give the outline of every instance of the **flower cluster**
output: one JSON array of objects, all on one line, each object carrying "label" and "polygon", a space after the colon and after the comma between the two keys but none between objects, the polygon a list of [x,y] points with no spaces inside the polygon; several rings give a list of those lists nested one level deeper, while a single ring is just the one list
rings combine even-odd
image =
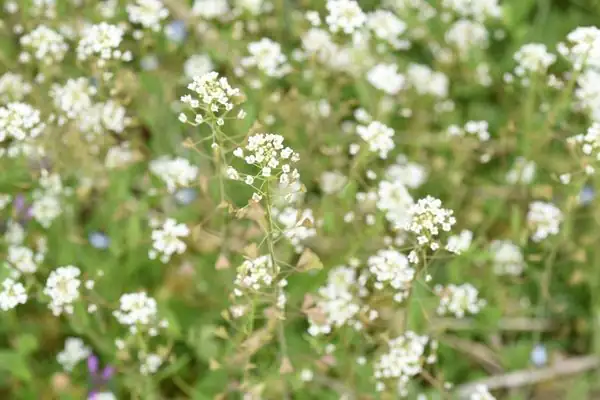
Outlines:
[{"label": "flower cluster", "polygon": [[252,259],[247,259],[238,267],[235,282],[236,289],[234,291],[235,296],[241,296],[244,290],[251,290],[258,291],[264,286],[268,287],[272,285],[278,273],[277,266],[273,262],[270,256],[265,255]]},{"label": "flower cluster", "polygon": [[74,119],[80,116],[91,108],[93,103],[93,97],[97,92],[96,87],[92,85],[89,79],[85,78],[78,78],[74,79],[70,79],[63,85],[54,84],[51,88],[50,95],[54,102],[55,107],[65,114],[67,118]]},{"label": "flower cluster", "polygon": [[488,130],[488,125],[487,121],[468,121],[462,128],[457,125],[450,125],[447,129],[447,134],[451,137],[456,137],[475,136],[482,142],[488,141],[490,138],[490,134]]},{"label": "flower cluster", "polygon": [[327,283],[318,290],[318,297],[315,308],[304,311],[307,313],[309,325],[308,333],[313,336],[331,333],[333,328],[339,328],[345,325],[353,326],[355,329],[359,329],[363,326],[357,317],[361,310],[360,293],[356,293],[358,288],[364,288],[366,281],[366,275],[358,277],[355,269],[347,266],[340,266],[333,269],[329,272]]},{"label": "flower cluster", "polygon": [[183,223],[177,223],[176,219],[169,218],[161,225],[158,221],[152,221],[152,225],[154,229],[151,236],[153,242],[152,244],[153,248],[148,253],[149,259],[155,259],[160,256],[160,261],[164,263],[168,262],[174,254],[183,254],[187,248],[186,243],[180,239],[188,236],[190,232],[189,228]]},{"label": "flower cluster", "polygon": [[571,61],[575,70],[581,70],[586,67],[596,67],[600,66],[600,29],[594,26],[586,26],[582,27],[578,27],[572,31],[567,36],[567,43],[560,43],[557,47],[559,53]]},{"label": "flower cluster", "polygon": [[465,19],[457,20],[446,32],[445,37],[446,42],[456,49],[457,52],[460,57],[465,57],[472,51],[478,49],[486,49],[489,43],[489,34],[486,28],[482,23]]},{"label": "flower cluster", "polygon": [[47,280],[43,293],[50,298],[50,302],[49,307],[54,315],[58,316],[63,313],[72,314],[74,309],[72,304],[80,298],[80,292],[81,280],[79,279],[81,272],[77,267],[69,265],[69,266],[60,267],[51,272]]},{"label": "flower cluster", "polygon": [[282,52],[280,44],[268,38],[263,38],[259,41],[248,43],[248,50],[251,56],[241,59],[241,65],[246,68],[252,67],[256,67],[267,76],[274,77],[281,77],[290,71],[290,67],[287,63],[287,57]]},{"label": "flower cluster", "polygon": [[385,212],[386,218],[395,229],[402,229],[410,220],[409,208],[414,202],[405,185],[399,180],[391,180],[393,181],[382,180],[379,184],[377,195],[377,208]]},{"label": "flower cluster", "polygon": [[561,223],[563,219],[563,214],[556,206],[551,203],[536,201],[529,204],[529,210],[527,214],[527,223],[532,232],[531,239],[535,242],[539,242],[545,239],[549,236],[558,234]]},{"label": "flower cluster", "polygon": [[[422,370],[424,364],[429,363],[433,363],[437,360],[434,352],[437,347],[437,342],[431,340],[426,336],[419,335],[412,331],[406,331],[404,334],[388,342],[388,351],[380,356],[374,367],[375,370],[374,375],[377,381],[376,390],[383,391],[386,387],[386,381],[394,381],[397,386],[401,396],[407,396],[407,386],[411,379],[419,374]],[[431,349],[431,354],[427,354],[428,344]]]},{"label": "flower cluster", "polygon": [[379,251],[374,255],[368,258],[369,271],[373,274],[376,280],[374,285],[376,289],[382,290],[387,285],[391,286],[396,292],[393,299],[398,302],[403,301],[408,296],[410,287],[416,272],[414,268],[409,265],[409,261],[407,257],[398,251],[391,249],[385,249]]},{"label": "flower cluster", "polygon": [[185,76],[191,80],[195,77],[202,76],[209,73],[214,70],[214,64],[212,60],[209,55],[205,54],[196,54],[189,57],[185,62],[183,68]]},{"label": "flower cluster", "polygon": [[451,314],[458,318],[463,318],[467,313],[472,314],[477,314],[485,306],[486,302],[483,300],[478,298],[478,290],[469,283],[459,285],[451,284],[445,287],[437,285],[434,290],[436,294],[440,297],[440,302],[437,309],[437,314],[442,315]]},{"label": "flower cluster", "polygon": [[148,28],[154,31],[159,31],[161,26],[159,23],[168,17],[169,13],[167,7],[166,9],[161,0],[136,0],[134,4],[128,4],[126,8],[130,21],[135,24],[139,24],[145,28]]},{"label": "flower cluster", "polygon": [[385,171],[385,177],[391,181],[398,181],[404,184],[407,188],[414,189],[418,188],[425,183],[428,175],[427,169],[422,165],[414,162],[410,162],[405,155],[399,154],[396,158],[396,162],[388,166]]},{"label": "flower cluster", "polygon": [[442,208],[441,200],[429,196],[420,199],[413,205],[409,208],[410,220],[405,226],[405,230],[413,233],[417,235],[417,241],[419,245],[428,245],[432,250],[436,250],[440,247],[437,238],[441,231],[449,232],[456,221],[452,210]]},{"label": "flower cluster", "polygon": [[38,264],[44,259],[44,252],[35,252],[28,247],[20,245],[11,245],[8,249],[8,254],[6,260],[6,262],[13,272],[15,276],[19,276],[22,274],[32,274],[36,272],[38,268]]},{"label": "flower cluster", "polygon": [[477,385],[474,391],[469,394],[469,400],[496,400],[496,399],[488,390],[488,388],[484,385]]},{"label": "flower cluster", "polygon": [[[233,152],[234,156],[245,159],[246,164],[256,166],[261,170],[259,174],[263,179],[278,178],[279,184],[285,187],[290,186],[299,181],[300,175],[296,168],[292,169],[291,164],[298,162],[300,158],[298,153],[294,152],[291,148],[283,145],[284,138],[280,135],[268,133],[263,134],[261,133],[249,137],[248,142],[244,149],[238,148]],[[233,167],[229,167],[228,174],[230,178],[240,177]],[[248,176],[244,179],[247,184],[252,185],[254,181],[253,176]]]},{"label": "flower cluster", "polygon": [[479,0],[475,1],[469,0],[442,0],[442,7],[450,9],[462,17],[472,18],[478,21],[483,21],[489,18],[499,18],[502,14],[502,9],[498,3],[498,0]]},{"label": "flower cluster", "polygon": [[600,123],[595,123],[587,129],[586,134],[580,134],[573,136],[568,139],[568,143],[577,144],[581,146],[581,151],[584,155],[589,156],[594,156],[595,160],[600,160]]},{"label": "flower cluster", "polygon": [[156,373],[164,361],[162,357],[156,354],[141,354],[140,358],[142,361],[140,365],[140,373],[145,376],[150,375]]},{"label": "flower cluster", "polygon": [[517,157],[514,162],[513,166],[506,175],[506,181],[511,184],[528,184],[532,182],[535,177],[536,167],[536,163],[533,161],[529,161],[522,157]]},{"label": "flower cluster", "polygon": [[10,310],[15,308],[20,304],[25,304],[28,298],[26,290],[24,286],[20,283],[10,278],[5,278],[2,283],[2,290],[0,293],[0,309],[4,311]]},{"label": "flower cluster", "polygon": [[460,254],[465,251],[469,248],[472,242],[473,238],[473,233],[469,230],[462,230],[459,235],[454,235],[449,237],[445,248],[448,251],[455,254]]},{"label": "flower cluster", "polygon": [[221,18],[227,16],[231,11],[228,2],[224,0],[195,0],[192,10],[193,15],[201,17],[205,19],[212,19]]},{"label": "flower cluster", "polygon": [[388,43],[395,49],[401,49],[409,46],[409,42],[402,40],[399,37],[407,30],[407,25],[393,13],[389,11],[381,9],[378,9],[367,15],[366,26],[374,33],[376,37]]},{"label": "flower cluster", "polygon": [[303,243],[317,234],[316,230],[314,227],[314,217],[311,209],[298,210],[298,209],[291,207],[287,207],[282,210],[275,212],[277,221],[280,225],[284,236],[290,241],[297,253],[300,253],[304,248]]},{"label": "flower cluster", "polygon": [[197,178],[199,170],[186,159],[178,157],[179,158],[172,158],[168,156],[163,156],[150,162],[149,171],[160,179],[166,184],[168,192],[174,193],[178,187],[191,185]]},{"label": "flower cluster", "polygon": [[548,52],[545,45],[538,43],[530,43],[523,46],[515,53],[514,58],[518,65],[515,69],[515,74],[518,76],[525,76],[526,74],[537,73],[545,73],[550,66],[556,61],[556,56],[553,54]]},{"label": "flower cluster", "polygon": [[32,57],[46,65],[57,64],[61,62],[68,50],[68,46],[63,36],[60,34],[44,25],[39,25],[34,30],[20,38],[20,43],[23,47],[25,51],[20,54],[19,59],[22,62],[30,62]]},{"label": "flower cluster", "polygon": [[372,121],[368,126],[360,125],[357,126],[357,133],[362,139],[368,143],[370,152],[378,153],[380,158],[386,159],[388,154],[395,146],[392,138],[395,133],[393,129],[378,121]]},{"label": "flower cluster", "polygon": [[22,75],[10,72],[5,72],[0,78],[0,103],[8,103],[12,101],[20,101],[32,91],[32,85],[24,79]]},{"label": "flower cluster", "polygon": [[[186,87],[195,94],[193,95],[185,95],[180,98],[181,102],[186,104],[194,110],[199,109],[205,113],[195,112],[193,124],[200,124],[208,117],[212,117],[216,114],[232,110],[234,106],[233,101],[235,97],[240,95],[239,89],[231,87],[226,77],[219,77],[218,73],[213,71],[200,76],[193,77],[193,81]],[[187,116],[182,113],[178,118],[184,123],[188,121]],[[222,117],[216,120],[219,125],[223,124]]]},{"label": "flower cluster", "polygon": [[34,138],[41,134],[45,128],[45,124],[41,120],[39,111],[27,103],[13,102],[8,104],[4,107],[0,107],[0,142],[4,141],[8,138],[14,139],[18,141]]},{"label": "flower cluster", "polygon": [[420,95],[430,95],[439,98],[445,98],[448,96],[449,86],[449,78],[443,73],[434,71],[429,67],[425,65],[411,63],[408,67],[406,74],[407,83]]},{"label": "flower cluster", "polygon": [[89,26],[84,29],[76,51],[78,60],[87,60],[93,57],[98,57],[97,65],[102,68],[108,60],[116,60],[129,61],[133,58],[131,52],[127,51],[123,52],[119,47],[123,39],[124,31],[121,27],[103,22],[98,24]]},{"label": "flower cluster", "polygon": [[406,78],[398,72],[398,66],[395,64],[386,64],[380,63],[371,68],[368,72],[366,78],[371,85],[389,95],[397,95],[405,86]]},{"label": "flower cluster", "polygon": [[328,14],[325,20],[328,25],[331,32],[336,33],[340,31],[346,34],[351,34],[355,31],[363,26],[367,22],[367,17],[355,0],[327,0],[326,7],[328,11]]},{"label": "flower cluster", "polygon": [[517,276],[521,274],[526,266],[524,258],[520,248],[510,240],[494,240],[490,245],[490,251],[492,254],[492,259],[494,271],[497,275],[508,275]]},{"label": "flower cluster", "polygon": [[76,364],[83,360],[87,359],[91,354],[91,349],[87,346],[86,346],[81,338],[72,337],[68,337],[65,341],[65,345],[64,350],[57,354],[57,359],[58,363],[62,366],[64,370],[68,372],[72,371]]},{"label": "flower cluster", "polygon": [[156,326],[165,327],[167,321],[158,321],[158,309],[156,300],[148,295],[144,292],[124,293],[120,298],[120,305],[118,310],[113,311],[113,315],[117,320],[121,324],[129,327],[130,332],[134,334],[140,331],[148,331],[152,337],[157,334]]}]

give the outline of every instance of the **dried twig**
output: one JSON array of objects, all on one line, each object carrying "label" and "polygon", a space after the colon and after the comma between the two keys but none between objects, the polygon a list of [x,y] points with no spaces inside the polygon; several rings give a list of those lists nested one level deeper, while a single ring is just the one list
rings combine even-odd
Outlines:
[{"label": "dried twig", "polygon": [[[498,323],[493,329],[498,329],[503,331],[524,332],[542,332],[551,330],[553,325],[551,319],[539,318],[517,317],[508,317],[506,318],[501,318]],[[432,330],[437,331],[457,331],[474,330],[478,328],[476,324],[473,320],[465,319],[437,318],[432,321]]]},{"label": "dried twig", "polygon": [[504,371],[499,358],[492,350],[483,344],[448,335],[444,335],[440,340],[441,342],[454,348],[465,354],[483,366],[485,370],[492,374],[496,374],[504,372]]},{"label": "dried twig", "polygon": [[501,375],[494,376],[469,383],[458,387],[456,391],[460,398],[465,398],[474,391],[475,387],[479,385],[484,385],[490,390],[515,388],[527,386],[550,380],[581,373],[594,369],[600,366],[600,359],[596,356],[585,356],[568,359],[558,362],[552,366],[546,368],[521,370]]}]

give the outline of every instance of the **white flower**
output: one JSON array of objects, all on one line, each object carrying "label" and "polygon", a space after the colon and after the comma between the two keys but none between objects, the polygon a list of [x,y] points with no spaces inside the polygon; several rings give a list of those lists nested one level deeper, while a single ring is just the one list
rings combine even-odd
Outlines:
[{"label": "white flower", "polygon": [[50,297],[50,302],[49,307],[55,316],[61,315],[64,312],[68,314],[73,314],[73,303],[80,298],[80,294],[79,289],[82,281],[78,278],[81,274],[80,270],[76,267],[69,265],[70,266],[60,267],[50,273],[43,291],[44,294]]},{"label": "white flower", "polygon": [[571,143],[576,143],[580,145],[581,152],[586,156],[593,156],[596,160],[600,160],[600,123],[593,123],[588,129],[585,134],[579,134],[572,137],[567,140]]},{"label": "white flower", "polygon": [[7,260],[6,260],[8,264],[15,269],[20,273],[27,274],[32,274],[36,272],[38,267],[37,263],[40,258],[30,248],[23,246],[9,246],[8,251]]},{"label": "white flower", "polygon": [[466,314],[477,314],[485,305],[485,301],[478,298],[478,290],[470,284],[466,283],[458,286],[453,284],[443,287],[439,285],[435,287],[434,291],[440,298],[440,302],[437,309],[437,313],[440,315],[452,314],[458,318],[462,318]]},{"label": "white flower", "polygon": [[261,40],[254,42],[248,43],[248,50],[251,56],[241,59],[241,65],[246,68],[255,66],[266,75],[272,77],[281,77],[290,71],[291,69],[287,62],[287,57],[282,52],[280,44],[268,38],[262,38]]},{"label": "white flower", "polygon": [[548,52],[546,47],[544,44],[536,43],[530,43],[522,46],[514,55],[514,60],[519,64],[515,70],[515,74],[518,76],[523,76],[527,73],[545,73],[548,68],[556,61],[556,56],[553,54]]},{"label": "white flower", "polygon": [[94,400],[117,400],[117,397],[111,392],[99,392],[101,393],[96,393],[94,396]]},{"label": "white flower", "polygon": [[399,39],[399,36],[405,32],[407,28],[406,24],[393,13],[386,10],[378,9],[367,15],[367,27],[374,32],[375,36],[387,42],[395,48],[398,49],[403,48],[408,46],[408,43]]},{"label": "white flower", "polygon": [[169,13],[168,9],[163,4],[161,0],[135,0],[135,4],[128,4],[126,8],[129,19],[132,23],[141,25],[145,28],[148,28],[154,31],[158,31],[161,27],[160,23],[168,17]]},{"label": "white flower", "polygon": [[236,6],[246,11],[247,11],[253,15],[260,15],[262,11],[265,4],[265,0],[236,0]]},{"label": "white flower", "polygon": [[82,339],[74,337],[68,337],[65,342],[65,346],[63,350],[57,355],[57,359],[58,363],[62,366],[64,370],[68,372],[72,371],[76,364],[83,360],[87,359],[91,353],[91,349],[85,345]]},{"label": "white flower", "polygon": [[131,60],[131,54],[128,52],[122,52],[119,48],[123,38],[124,32],[122,28],[116,25],[112,25],[104,22],[98,24],[89,26],[84,29],[76,51],[78,60],[86,60],[92,57],[99,57],[99,66],[103,66],[105,61],[113,59],[127,61]]},{"label": "white flower", "polygon": [[[234,105],[232,101],[234,97],[239,96],[240,92],[239,89],[231,87],[226,77],[219,77],[218,73],[213,71],[203,75],[194,77],[192,82],[186,87],[197,96],[187,95],[181,97],[181,101],[185,104],[189,105],[192,109],[200,109],[211,113],[215,113],[232,110]],[[194,120],[202,121],[204,118],[203,114],[196,113]]]},{"label": "white flower", "polygon": [[398,181],[404,184],[407,188],[414,189],[419,188],[426,181],[428,173],[425,167],[416,163],[408,161],[405,155],[401,154],[396,157],[396,163],[391,165],[386,169],[385,174],[386,178],[391,181]]},{"label": "white flower", "polygon": [[483,21],[488,18],[499,18],[502,14],[502,9],[498,3],[498,0],[442,0],[442,7],[453,9],[451,10],[463,17],[471,17],[478,21]]},{"label": "white flower", "polygon": [[395,147],[393,140],[394,130],[391,128],[378,121],[373,121],[367,126],[361,125],[357,126],[357,132],[360,137],[368,143],[370,151],[378,153],[380,158],[384,159],[387,158],[387,154]]},{"label": "white flower", "polygon": [[185,62],[183,67],[185,76],[190,79],[201,76],[205,75],[214,70],[215,67],[209,55],[205,54],[196,54],[189,57]]},{"label": "white flower", "polygon": [[426,352],[427,346],[430,341],[428,337],[418,335],[412,331],[406,331],[404,334],[388,342],[388,352],[381,355],[375,364],[374,369],[374,375],[377,382],[377,390],[385,390],[385,382],[391,380],[398,386],[398,391],[401,396],[407,396],[406,387],[410,379],[420,373],[427,358]]},{"label": "white flower", "polygon": [[405,185],[401,181],[397,180],[390,181],[384,180],[379,183],[377,195],[377,208],[385,212],[386,219],[391,223],[394,229],[402,229],[410,220],[411,216],[409,213],[409,208],[413,203],[413,199],[408,192]]},{"label": "white flower", "polygon": [[54,84],[51,88],[50,93],[56,107],[70,119],[78,117],[91,108],[93,104],[93,97],[97,92],[96,88],[92,86],[89,79],[83,78],[70,79],[63,85]]},{"label": "white flower", "polygon": [[8,103],[12,101],[20,101],[27,95],[31,93],[32,85],[26,81],[24,79],[21,75],[10,72],[5,72],[0,78],[0,102],[4,103]]},{"label": "white flower", "polygon": [[413,87],[418,94],[423,95],[428,94],[440,98],[444,98],[448,96],[449,81],[446,75],[441,72],[435,72],[425,65],[411,63],[408,67],[406,75],[407,80],[410,86]]},{"label": "white flower", "polygon": [[527,223],[532,232],[531,239],[535,242],[539,242],[545,239],[549,236],[558,234],[560,225],[563,219],[563,214],[556,206],[551,203],[547,203],[538,201],[535,201],[530,204],[527,216]]},{"label": "white flower", "polygon": [[344,266],[340,266],[335,268],[329,272],[327,284],[318,290],[317,313],[307,313],[309,325],[308,333],[312,336],[331,333],[333,327],[339,328],[345,325],[352,325],[357,322],[356,318],[361,308],[359,300],[354,291],[359,287],[355,269]]},{"label": "white flower", "polygon": [[263,287],[272,285],[278,273],[278,271],[274,265],[270,256],[263,255],[253,259],[246,260],[237,268],[237,275],[234,284],[238,289],[234,293],[239,296],[242,295],[242,290],[249,289],[256,291],[260,290]]},{"label": "white flower", "polygon": [[382,290],[384,284],[389,284],[392,288],[397,290],[394,296],[394,300],[401,301],[406,298],[412,281],[415,275],[415,270],[409,265],[409,261],[407,257],[398,251],[391,249],[379,250],[376,255],[370,256],[368,260],[369,271],[373,274],[377,280],[375,287]]},{"label": "white flower", "polygon": [[[279,212],[276,213],[277,220],[282,226],[283,235],[288,239],[298,253],[302,251],[304,247],[302,243],[317,234],[316,229],[312,225],[314,222],[314,217],[311,209],[299,210],[292,207],[288,207]],[[311,225],[306,227],[305,221],[310,221]]]},{"label": "white flower", "polygon": [[490,245],[490,249],[492,256],[494,271],[497,275],[510,275],[517,276],[521,274],[526,266],[524,258],[520,248],[511,241],[507,240],[494,240]]},{"label": "white flower", "polygon": [[39,136],[45,128],[45,124],[41,120],[39,111],[26,103],[16,102],[12,102],[3,107],[0,107],[0,143],[9,138],[21,141]]},{"label": "white flower", "polygon": [[528,184],[532,182],[535,176],[536,168],[536,163],[532,161],[528,161],[522,157],[517,157],[511,169],[506,176],[506,181],[511,184]]},{"label": "white flower", "polygon": [[58,196],[51,194],[44,194],[34,200],[31,209],[31,215],[37,222],[45,228],[48,228],[56,218],[62,214],[62,206]]},{"label": "white flower", "polygon": [[282,188],[295,187],[299,181],[300,175],[296,168],[292,169],[291,165],[299,161],[299,155],[289,147],[284,147],[283,143],[284,139],[281,135],[266,133],[260,133],[249,137],[245,150],[240,148],[234,150],[234,155],[245,160],[246,164],[256,166],[260,171],[260,175],[264,178],[277,177]]},{"label": "white flower", "polygon": [[2,290],[0,293],[0,310],[6,311],[14,308],[20,304],[25,304],[28,298],[26,291],[24,287],[21,283],[15,282],[13,279],[7,278],[2,282]]},{"label": "white flower", "polygon": [[192,10],[192,14],[206,19],[210,19],[221,18],[227,16],[231,11],[228,4],[227,0],[195,0]]},{"label": "white flower", "polygon": [[327,0],[326,7],[328,11],[328,14],[325,20],[328,25],[331,32],[336,33],[340,31],[340,30],[347,34],[351,34],[356,30],[364,25],[366,21],[366,16],[356,1],[352,0]]},{"label": "white flower", "polygon": [[482,385],[477,385],[474,390],[469,396],[469,400],[497,400],[494,396],[490,394],[486,386]]},{"label": "white flower", "polygon": [[447,132],[448,136],[453,137],[458,137],[473,136],[477,137],[480,141],[484,142],[490,140],[490,134],[488,130],[488,125],[487,121],[468,121],[463,128],[456,125],[451,125],[447,128]]},{"label": "white flower", "polygon": [[485,49],[488,45],[488,32],[484,25],[478,22],[465,19],[462,19],[455,22],[447,31],[445,35],[445,39],[447,43],[455,47],[460,56],[465,56],[473,49]]},{"label": "white flower", "polygon": [[198,168],[190,163],[187,159],[181,158],[171,158],[167,156],[161,156],[161,157],[150,162],[149,169],[151,173],[159,178],[167,185],[167,189],[170,193],[174,193],[177,188],[181,186],[188,186],[194,182],[198,175]]},{"label": "white flower", "polygon": [[321,174],[320,179],[320,186],[322,191],[326,194],[333,194],[337,193],[343,189],[349,179],[341,173],[337,171],[326,171]]},{"label": "white flower", "polygon": [[162,364],[164,360],[159,355],[155,354],[148,354],[143,357],[143,361],[140,365],[140,373],[143,375],[150,375],[156,373]]},{"label": "white flower", "polygon": [[441,231],[449,232],[456,221],[452,210],[442,208],[442,204],[440,200],[427,195],[426,197],[418,200],[416,204],[412,205],[409,210],[410,220],[405,226],[406,230],[417,235],[417,241],[419,245],[423,245],[428,244],[433,251],[440,247],[436,240]]},{"label": "white flower", "polygon": [[578,106],[588,112],[591,119],[595,122],[600,122],[600,72],[593,69],[587,69],[581,73],[577,80],[578,87],[575,90],[575,96],[578,101]]},{"label": "white flower", "polygon": [[176,220],[168,218],[161,227],[152,231],[153,248],[149,253],[149,257],[154,260],[160,253],[160,260],[164,263],[168,262],[173,254],[182,254],[187,248],[186,244],[180,239],[188,236],[190,232],[188,227],[183,223],[178,224]]},{"label": "white flower", "polygon": [[312,370],[305,368],[301,370],[300,379],[304,382],[309,382],[313,380],[314,376],[314,374]]},{"label": "white flower", "polygon": [[589,26],[585,27],[578,27],[567,35],[568,46],[560,43],[558,49],[561,54],[569,59],[573,63],[576,70],[580,70],[587,66],[591,66],[596,67],[600,66],[600,29],[594,26]]},{"label": "white flower", "polygon": [[473,238],[473,233],[468,230],[464,230],[458,235],[454,235],[449,237],[447,242],[446,249],[450,252],[457,254],[461,254],[462,252],[467,250],[470,246]]},{"label": "white flower", "polygon": [[398,66],[395,64],[378,64],[370,69],[367,75],[367,80],[376,88],[390,95],[398,94],[405,86],[405,78],[402,74],[398,73]]},{"label": "white flower", "polygon": [[123,294],[120,298],[120,304],[119,309],[114,311],[113,314],[119,323],[135,329],[142,328],[150,328],[157,324],[158,312],[156,300],[143,292],[139,292],[135,293],[129,293]]},{"label": "white flower", "polygon": [[24,62],[29,61],[31,54],[37,60],[49,65],[56,63],[60,63],[63,59],[68,49],[68,47],[62,35],[44,25],[39,25],[31,32],[21,37],[20,42],[26,52],[20,54],[20,60]]}]

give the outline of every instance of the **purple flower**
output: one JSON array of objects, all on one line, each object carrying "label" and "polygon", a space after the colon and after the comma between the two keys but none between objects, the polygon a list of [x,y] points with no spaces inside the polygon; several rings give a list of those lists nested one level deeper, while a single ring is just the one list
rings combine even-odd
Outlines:
[{"label": "purple flower", "polygon": [[89,355],[87,362],[88,370],[90,375],[91,385],[91,390],[88,396],[88,400],[95,400],[98,394],[100,389],[104,388],[109,382],[114,373],[114,368],[109,365],[104,367],[101,372],[100,369],[99,358],[94,355]]},{"label": "purple flower", "polygon": [[13,201],[13,208],[15,213],[16,219],[23,223],[29,221],[32,217],[32,211],[31,206],[27,204],[24,194],[18,194]]}]

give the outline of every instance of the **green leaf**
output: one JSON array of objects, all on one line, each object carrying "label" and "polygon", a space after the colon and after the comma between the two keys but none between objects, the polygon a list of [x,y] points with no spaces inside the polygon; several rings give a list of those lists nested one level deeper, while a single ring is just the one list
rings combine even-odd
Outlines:
[{"label": "green leaf", "polygon": [[12,351],[0,351],[0,371],[4,371],[9,375],[26,382],[32,382],[32,375],[30,370],[25,360],[22,355],[16,352]]}]

